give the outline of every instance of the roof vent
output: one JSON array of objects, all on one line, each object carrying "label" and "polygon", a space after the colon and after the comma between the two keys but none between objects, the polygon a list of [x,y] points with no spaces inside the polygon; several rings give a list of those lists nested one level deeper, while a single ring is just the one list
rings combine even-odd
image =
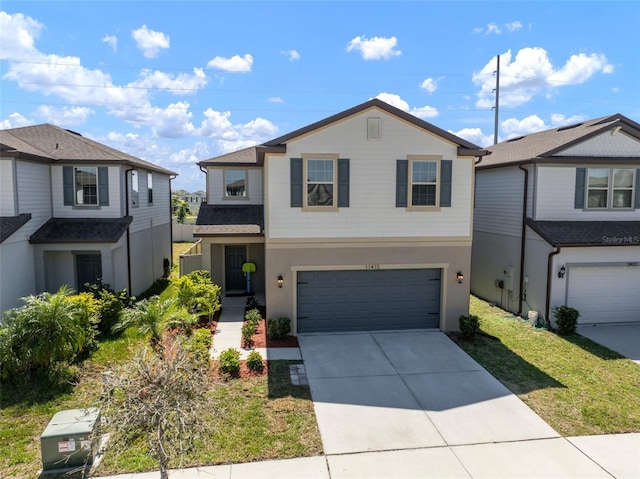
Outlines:
[{"label": "roof vent", "polygon": [[66,131],[72,134],[82,137],[83,136],[79,133],[72,130],[66,129]]},{"label": "roof vent", "polygon": [[557,129],[558,132],[572,129],[580,126],[584,124],[582,123],[578,123],[576,124],[563,127]]},{"label": "roof vent", "polygon": [[520,136],[518,137],[517,137],[507,140],[507,142],[513,142],[518,141],[526,137],[524,136]]}]

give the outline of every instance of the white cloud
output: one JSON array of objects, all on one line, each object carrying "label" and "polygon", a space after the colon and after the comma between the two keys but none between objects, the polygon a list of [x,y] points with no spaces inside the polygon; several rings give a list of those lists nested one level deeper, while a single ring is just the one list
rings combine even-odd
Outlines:
[{"label": "white cloud", "polygon": [[138,49],[140,49],[146,58],[153,58],[157,57],[161,49],[168,49],[170,45],[170,37],[161,32],[151,30],[145,25],[136,30],[132,30],[132,36],[136,42]]},{"label": "white cloud", "polygon": [[408,112],[422,119],[433,118],[438,116],[439,114],[438,110],[434,107],[426,105],[422,107],[415,107]]},{"label": "white cloud", "polygon": [[387,60],[395,56],[401,56],[401,51],[396,49],[397,44],[397,40],[396,36],[388,38],[380,37],[375,37],[368,39],[364,36],[358,36],[351,40],[347,46],[346,50],[350,52],[355,50],[359,52],[364,60],[376,60],[383,59]]},{"label": "white cloud", "polygon": [[582,115],[573,115],[567,118],[564,114],[552,113],[551,116],[551,122],[554,127],[559,127],[574,124],[585,121],[587,118]]},{"label": "white cloud", "polygon": [[206,143],[199,141],[194,144],[193,147],[182,149],[176,152],[172,153],[169,157],[168,163],[171,165],[194,165],[200,161],[204,160],[210,157],[209,149]]},{"label": "white cloud", "polygon": [[204,113],[205,118],[203,121],[199,130],[200,135],[213,139],[218,150],[224,153],[235,151],[242,148],[258,144],[277,136],[278,130],[277,126],[268,120],[261,118],[257,118],[244,124],[233,124],[230,120],[231,113],[229,111],[223,112],[219,112],[209,107]]},{"label": "white cloud", "polygon": [[439,79],[437,80],[436,80],[432,78],[427,78],[420,84],[420,88],[424,89],[427,93],[431,94],[435,92],[437,88]]},{"label": "white cloud", "polygon": [[108,44],[112,49],[115,53],[117,50],[117,37],[112,35],[105,35],[102,40],[103,42]]},{"label": "white cloud", "polygon": [[[583,54],[573,55],[561,69],[554,68],[546,50],[539,47],[528,47],[520,50],[512,61],[511,49],[500,56],[500,105],[508,107],[518,106],[528,102],[537,94],[550,94],[556,87],[583,83],[593,76],[596,72],[606,72],[612,67],[608,64],[604,55],[588,55]],[[481,87],[476,106],[482,108],[489,108],[495,105],[495,84],[496,58],[494,57],[478,72],[474,73],[472,77],[473,82]]]},{"label": "white cloud", "polygon": [[12,15],[0,10],[0,46],[0,60],[12,60],[16,61],[29,60],[38,53],[34,46],[35,39],[39,37],[41,31],[44,27],[44,25],[33,19],[20,13]]},{"label": "white cloud", "polygon": [[217,56],[208,62],[207,67],[229,72],[239,72],[243,73],[251,71],[253,63],[253,58],[251,54],[246,54],[242,57],[236,55],[230,58],[226,58]]},{"label": "white cloud", "polygon": [[382,92],[375,97],[376,98],[397,108],[422,119],[437,117],[439,113],[436,108],[426,105],[422,107],[417,107],[411,108],[409,104],[398,95],[384,92]]},{"label": "white cloud", "polygon": [[11,114],[10,113],[9,117],[1,121],[0,122],[0,129],[4,130],[5,129],[17,128],[27,126],[33,125],[35,122],[25,117],[19,113],[15,112]]},{"label": "white cloud", "polygon": [[507,139],[526,135],[548,129],[543,120],[536,115],[532,115],[520,120],[513,118],[508,119],[501,122],[501,131],[506,134]]},{"label": "white cloud", "polygon": [[493,134],[485,135],[480,128],[464,128],[456,132],[450,132],[472,143],[482,147],[487,147],[493,144]]},{"label": "white cloud", "polygon": [[284,100],[280,97],[270,97],[268,100],[269,102],[274,103],[284,103]]},{"label": "white cloud", "polygon": [[182,73],[174,75],[159,71],[152,71],[148,69],[143,69],[140,74],[138,79],[128,85],[138,88],[157,89],[165,89],[176,95],[182,95],[195,94],[200,89],[204,88],[207,84],[209,79],[201,68],[193,68],[193,75]]},{"label": "white cloud", "polygon": [[72,107],[66,107],[58,108],[47,105],[40,105],[34,114],[46,122],[54,124],[58,126],[76,126],[86,123],[90,115],[96,113],[89,108],[76,106]]},{"label": "white cloud", "polygon": [[505,24],[506,27],[509,32],[514,32],[520,30],[522,27],[522,23],[519,21],[516,21],[512,22]]},{"label": "white cloud", "polygon": [[500,34],[502,33],[500,29],[497,24],[493,23],[489,23],[486,28],[486,33],[487,35],[492,33],[496,34]]},{"label": "white cloud", "polygon": [[177,102],[165,108],[154,108],[151,118],[151,125],[154,135],[164,138],[180,138],[192,134],[196,130],[191,121],[193,114],[188,111],[190,106],[188,102]]},{"label": "white cloud", "polygon": [[[472,29],[472,33],[476,34],[485,33],[486,35],[493,34],[499,35],[503,33],[502,28],[498,24],[494,22],[490,22],[484,27],[476,27]],[[523,26],[521,22],[516,20],[516,21],[506,23],[504,26],[508,32],[512,33],[522,29]]]},{"label": "white cloud", "polygon": [[291,50],[281,51],[281,53],[289,58],[289,61],[295,61],[300,59],[300,54],[294,49]]}]

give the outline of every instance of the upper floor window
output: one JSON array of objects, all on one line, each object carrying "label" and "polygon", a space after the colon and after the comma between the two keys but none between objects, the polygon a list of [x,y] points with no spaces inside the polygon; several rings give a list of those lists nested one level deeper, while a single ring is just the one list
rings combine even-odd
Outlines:
[{"label": "upper floor window", "polygon": [[591,209],[614,208],[631,208],[633,204],[634,174],[634,170],[630,169],[609,169],[597,168],[595,169],[589,168],[587,178],[587,208]]},{"label": "upper floor window", "polygon": [[236,169],[224,171],[225,195],[226,198],[242,198],[247,196],[247,191],[246,170]]},{"label": "upper floor window", "polygon": [[137,207],[139,204],[139,176],[137,170],[132,170],[131,173],[132,196],[132,206]]},{"label": "upper floor window", "polygon": [[98,171],[97,167],[75,167],[74,170],[74,201],[75,205],[90,206],[98,206]]},{"label": "upper floor window", "polygon": [[438,172],[438,161],[434,160],[415,160],[411,162],[412,173],[411,174],[411,206],[437,206]]},{"label": "upper floor window", "polygon": [[335,172],[335,159],[318,159],[310,158],[306,160],[306,194],[307,198],[306,205],[311,207],[320,206],[330,207],[334,206]]},{"label": "upper floor window", "polygon": [[152,172],[147,172],[147,183],[148,201],[148,205],[152,205],[153,203],[153,185]]}]

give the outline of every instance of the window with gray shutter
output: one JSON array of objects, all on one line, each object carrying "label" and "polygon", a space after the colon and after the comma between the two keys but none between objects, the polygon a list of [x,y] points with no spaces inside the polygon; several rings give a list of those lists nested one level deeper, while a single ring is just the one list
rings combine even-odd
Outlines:
[{"label": "window with gray shutter", "polygon": [[302,158],[290,158],[290,197],[291,207],[303,207],[303,167]]}]

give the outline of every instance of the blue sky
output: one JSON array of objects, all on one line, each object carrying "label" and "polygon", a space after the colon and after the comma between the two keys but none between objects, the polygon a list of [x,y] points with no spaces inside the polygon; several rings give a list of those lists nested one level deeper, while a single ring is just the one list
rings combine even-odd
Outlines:
[{"label": "blue sky", "polygon": [[640,121],[640,2],[590,1],[435,2],[299,1],[226,2],[218,1],[144,1],[66,1],[3,1],[0,7],[0,129],[50,122],[181,173],[172,186],[191,191],[204,188],[204,176],[194,163],[276,137],[376,97],[484,147],[494,142],[495,56],[501,55],[499,140],[615,113]]}]

